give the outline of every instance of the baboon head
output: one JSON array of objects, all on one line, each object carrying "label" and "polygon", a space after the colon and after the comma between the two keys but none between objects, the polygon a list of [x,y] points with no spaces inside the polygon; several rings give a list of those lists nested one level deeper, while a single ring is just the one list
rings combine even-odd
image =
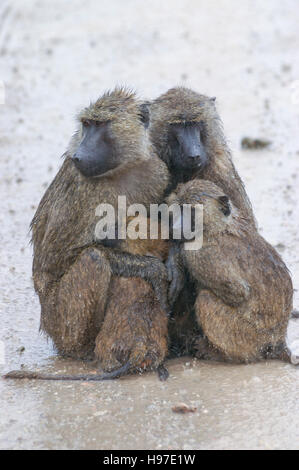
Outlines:
[{"label": "baboon head", "polygon": [[217,133],[219,117],[216,111],[215,104],[215,98],[209,98],[184,87],[177,87],[169,90],[150,104],[150,137],[160,157],[168,165],[169,169],[173,171],[188,170],[193,172],[196,170],[200,172],[209,164],[214,146],[215,130]]},{"label": "baboon head", "polygon": [[79,128],[71,143],[69,152],[76,167],[85,177],[97,177],[131,161],[148,158],[148,152],[145,151],[147,143],[145,130],[147,118],[147,113],[141,102],[138,101],[134,93],[123,88],[117,88],[113,91],[107,92],[95,102],[81,112],[78,117],[79,123]]},{"label": "baboon head", "polygon": [[[231,213],[236,210],[232,205],[230,200],[218,186],[207,180],[194,179],[184,184],[179,184],[175,191],[167,198],[168,205],[177,204],[183,207],[184,204],[190,204],[192,209],[199,204],[203,205],[203,231],[207,234],[213,234],[226,230],[231,221]],[[194,220],[192,220],[196,213],[191,210],[191,218],[192,230],[194,230]]]}]

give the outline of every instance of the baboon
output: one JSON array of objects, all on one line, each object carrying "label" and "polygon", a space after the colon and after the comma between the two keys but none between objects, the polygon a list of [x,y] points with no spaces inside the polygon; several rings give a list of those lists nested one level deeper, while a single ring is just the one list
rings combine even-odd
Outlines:
[{"label": "baboon", "polygon": [[198,250],[181,250],[183,262],[197,285],[197,296],[195,304],[196,317],[207,340],[207,351],[203,355],[202,344],[199,345],[199,357],[247,363],[265,358],[277,358],[289,360],[289,354],[285,343],[287,326],[292,309],[293,288],[288,269],[275,249],[260,236],[249,221],[244,218],[241,211],[235,207],[223,190],[210,181],[196,179],[178,186],[168,199],[168,203],[187,204],[203,204],[203,247]]},{"label": "baboon", "polygon": [[[141,278],[126,278],[118,276],[113,276],[110,287],[111,294],[108,299],[105,314],[105,320],[96,340],[95,354],[101,365],[105,371],[114,371],[130,363],[132,371],[154,370],[158,369],[160,379],[165,380],[168,376],[167,370],[162,366],[167,353],[167,345],[168,335],[167,326],[168,318],[166,312],[161,307],[150,284]],[[169,242],[161,239],[155,240],[150,239],[150,223],[148,218],[146,222],[147,232],[144,239],[133,240],[129,238],[125,240],[116,240],[108,241],[109,245],[122,251],[141,256],[154,256],[163,261],[167,259]],[[131,221],[130,217],[127,222]]]},{"label": "baboon", "polygon": [[151,284],[164,309],[167,310],[167,273],[162,261],[156,257],[127,253],[101,245],[95,238],[95,228],[97,221],[95,210],[99,204],[109,203],[117,212],[119,195],[126,196],[128,205],[135,203],[143,204],[148,210],[150,203],[160,203],[169,181],[167,166],[155,155],[145,130],[143,108],[133,92],[118,87],[114,91],[106,93],[93,104],[83,110],[78,117],[78,129],[71,140],[62,166],[41,200],[31,225],[34,252],[33,267],[34,286],[41,302],[41,330],[51,337],[59,353],[74,358],[86,358],[94,356],[95,340],[103,323],[112,274],[127,277],[139,277]]},{"label": "baboon", "polygon": [[212,181],[225,191],[243,216],[255,225],[255,220],[250,202],[241,179],[238,174],[231,159],[231,154],[224,135],[221,121],[215,106],[215,98],[210,98],[183,87],[177,87],[169,90],[149,104],[150,116],[150,122],[149,131],[151,140],[159,156],[167,165],[171,175],[170,190],[174,189],[178,183],[183,183],[195,178],[199,178]]},{"label": "baboon", "polygon": [[[215,106],[215,98],[210,98],[194,91],[183,87],[176,87],[169,90],[148,104],[150,115],[150,122],[149,131],[151,140],[159,156],[167,165],[171,175],[170,184],[167,190],[168,195],[179,183],[186,182],[195,178],[200,178],[212,181],[225,191],[242,215],[255,227],[256,224],[251,205],[242,181],[237,172],[232,161],[231,154],[224,135],[221,121]],[[182,276],[182,271],[177,267],[180,262],[180,252],[179,247],[171,247],[167,264],[170,279],[169,298],[172,305],[173,315],[169,323],[169,333],[171,340],[170,351],[181,354],[192,353],[192,343],[189,339],[194,337],[194,332],[199,328],[194,319],[194,288],[186,273]],[[178,298],[178,293],[184,283],[184,291]],[[184,345],[189,345],[187,350]]]},{"label": "baboon", "polygon": [[[163,363],[167,353],[167,342],[168,336],[167,325],[168,319],[167,314],[158,301],[150,284],[143,279],[135,277],[127,278],[113,275],[110,282],[109,294],[105,311],[105,319],[95,342],[95,357],[100,363],[102,368],[106,373],[99,375],[88,374],[82,375],[73,375],[45,374],[33,371],[12,371],[5,375],[5,378],[25,378],[51,380],[105,380],[117,378],[129,372],[149,370],[157,370],[160,380],[167,380],[168,372]],[[165,261],[168,253],[168,242],[164,240],[150,240],[148,230],[147,238],[134,240],[128,238],[124,240],[104,240],[103,244],[125,252],[143,256],[153,256]],[[134,218],[127,218],[127,224]],[[146,228],[150,227],[149,221]]]}]

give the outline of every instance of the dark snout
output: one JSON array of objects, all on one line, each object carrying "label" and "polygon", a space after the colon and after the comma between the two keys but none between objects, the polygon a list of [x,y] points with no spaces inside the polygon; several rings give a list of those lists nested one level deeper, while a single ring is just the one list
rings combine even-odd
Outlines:
[{"label": "dark snout", "polygon": [[73,155],[72,159],[77,169],[86,177],[97,176],[98,172],[98,165],[96,155],[94,152],[90,152],[85,146],[79,146],[77,152]]},{"label": "dark snout", "polygon": [[184,133],[184,137],[182,140],[181,145],[183,149],[184,153],[185,156],[191,159],[198,159],[200,158],[201,150],[201,142],[199,134],[196,130],[192,130],[187,128]]},{"label": "dark snout", "polygon": [[206,163],[207,159],[205,149],[201,139],[200,130],[196,127],[188,126],[179,130],[177,137],[181,149],[182,157],[188,166],[204,167]]}]

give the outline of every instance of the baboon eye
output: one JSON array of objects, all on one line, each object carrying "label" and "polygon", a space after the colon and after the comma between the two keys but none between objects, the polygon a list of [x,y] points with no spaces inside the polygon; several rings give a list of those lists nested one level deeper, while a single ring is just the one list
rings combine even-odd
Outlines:
[{"label": "baboon eye", "polygon": [[88,126],[94,125],[98,127],[102,126],[102,125],[106,124],[105,122],[92,120],[84,119],[82,121],[82,125],[85,127],[90,127]]},{"label": "baboon eye", "polygon": [[220,204],[220,209],[222,213],[226,216],[230,215],[231,211],[231,209],[229,199],[227,196],[220,196],[219,195],[218,200]]}]

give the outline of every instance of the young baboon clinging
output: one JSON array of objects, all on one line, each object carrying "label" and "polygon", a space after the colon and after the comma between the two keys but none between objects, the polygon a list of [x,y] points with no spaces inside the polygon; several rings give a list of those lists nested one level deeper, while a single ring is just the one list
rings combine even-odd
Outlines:
[{"label": "young baboon clinging", "polygon": [[293,287],[287,268],[274,248],[265,241],[232,203],[224,191],[211,182],[197,179],[181,185],[168,198],[168,203],[189,204],[203,204],[203,247],[198,250],[181,250],[183,261],[190,274],[197,284],[198,293],[195,305],[196,316],[211,347],[204,355],[201,348],[201,357],[212,358],[216,350],[218,358],[239,362],[247,362],[259,360],[267,357],[286,359],[288,355],[285,341],[288,321],[292,310]]},{"label": "young baboon clinging", "polygon": [[108,203],[117,210],[119,195],[126,196],[128,205],[138,202],[148,208],[150,203],[159,203],[168,184],[168,172],[166,166],[154,153],[148,141],[143,122],[142,109],[134,94],[124,89],[117,89],[104,95],[79,114],[79,128],[71,141],[61,168],[42,199],[32,222],[32,237],[34,250],[33,271],[34,286],[39,296],[41,305],[41,329],[51,337],[60,354],[82,359],[93,354],[96,337],[102,324],[112,274],[126,276],[137,276],[150,282],[162,301],[167,286],[166,273],[163,263],[155,257],[144,257],[101,246],[95,241],[96,208],[99,204]]}]

